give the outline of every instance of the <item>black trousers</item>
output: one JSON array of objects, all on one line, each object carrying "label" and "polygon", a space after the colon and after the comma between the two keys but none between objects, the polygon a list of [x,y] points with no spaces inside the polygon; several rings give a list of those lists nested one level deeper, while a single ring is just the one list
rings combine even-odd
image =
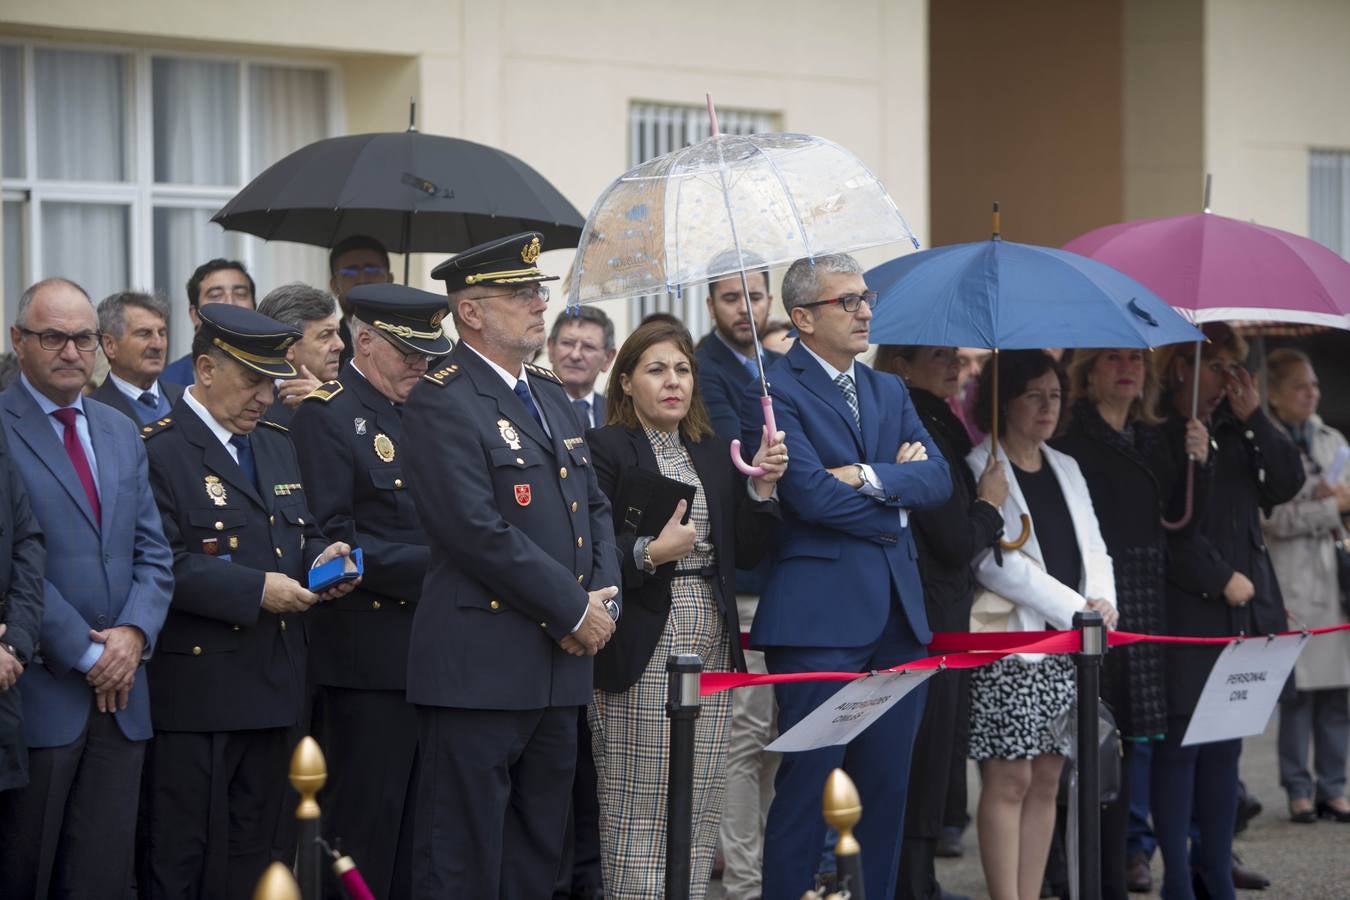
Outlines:
[{"label": "black trousers", "polygon": [[413,896],[432,900],[458,895],[482,899],[550,898],[559,870],[575,768],[578,711],[575,706],[518,711],[456,709],[418,706],[421,760],[414,831]]},{"label": "black trousers", "polygon": [[591,736],[587,718],[587,707],[579,707],[578,720],[577,760],[563,852],[559,873],[552,896],[556,900],[567,900],[575,896],[601,896],[603,885],[599,828],[598,782],[591,746]]},{"label": "black trousers", "polygon": [[189,897],[205,900],[248,900],[271,857],[273,840],[288,788],[289,730],[285,727],[231,732],[157,732],[146,754],[144,805],[144,843],[140,880],[141,896],[150,900]]},{"label": "black trousers", "polygon": [[91,691],[90,713],[84,732],[72,743],[61,747],[29,749],[29,785],[0,793],[0,894],[16,898],[75,897],[125,899],[132,882],[134,841],[141,770],[147,742],[126,739],[112,715],[97,712]]},{"label": "black trousers", "polygon": [[[325,837],[353,859],[375,897],[385,900],[405,900],[411,895],[412,849],[418,745],[418,722],[416,708],[407,702],[403,691],[382,691],[319,687],[319,707],[322,711],[319,740],[327,758],[328,784],[318,795]],[[329,897],[347,897],[333,879],[328,891]]]}]

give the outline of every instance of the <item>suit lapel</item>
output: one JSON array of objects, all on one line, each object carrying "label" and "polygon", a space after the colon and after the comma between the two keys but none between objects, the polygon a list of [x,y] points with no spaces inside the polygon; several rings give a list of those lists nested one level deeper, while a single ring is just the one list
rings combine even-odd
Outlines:
[{"label": "suit lapel", "polygon": [[789,361],[798,374],[800,383],[835,411],[852,436],[860,451],[865,449],[861,432],[839,388],[826,373],[824,369],[810,353],[799,343],[793,346],[788,354]]},{"label": "suit lapel", "polygon": [[553,443],[530,414],[514,391],[507,387],[503,379],[472,348],[457,346],[451,354],[473,381],[476,390],[483,396],[493,399],[496,403],[499,417],[507,419],[514,427],[517,433],[528,437],[542,448],[552,449]]},{"label": "suit lapel", "polygon": [[[714,547],[725,548],[730,546],[723,533],[725,523],[720,512],[720,501],[734,485],[726,485],[726,458],[721,451],[723,447],[722,442],[705,439],[698,442],[684,442],[692,463],[702,485],[708,512],[711,541]],[[740,497],[733,497],[733,508]]]},{"label": "suit lapel", "polygon": [[114,514],[119,482],[124,476],[112,425],[105,416],[90,415],[90,411],[86,405],[86,414],[98,472],[100,509],[102,521],[101,534],[107,539]]},{"label": "suit lapel", "polygon": [[29,447],[37,458],[53,475],[92,527],[98,530],[88,499],[61,440],[57,436],[48,419],[21,383],[16,382],[7,393],[9,413],[16,417],[15,432]]},{"label": "suit lapel", "polygon": [[350,374],[344,372],[344,386],[353,391],[374,422],[378,432],[386,434],[397,445],[401,438],[401,418],[391,402],[377,391],[353,366]]},{"label": "suit lapel", "polygon": [[855,385],[858,395],[865,459],[875,459],[879,454],[879,440],[884,412],[878,390],[878,379],[883,377],[866,366],[860,363],[855,365]]}]

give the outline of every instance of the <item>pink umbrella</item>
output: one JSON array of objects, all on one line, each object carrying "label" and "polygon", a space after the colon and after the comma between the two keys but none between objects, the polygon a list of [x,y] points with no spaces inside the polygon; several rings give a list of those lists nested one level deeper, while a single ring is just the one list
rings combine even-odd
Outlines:
[{"label": "pink umbrella", "polygon": [[1320,243],[1288,232],[1205,212],[1166,218],[1139,220],[1098,228],[1064,245],[1064,249],[1101,261],[1138,280],[1197,323],[1234,319],[1290,322],[1350,329],[1350,263]]},{"label": "pink umbrella", "polygon": [[[1308,238],[1284,231],[1209,213],[1209,182],[1207,177],[1204,212],[1165,218],[1137,220],[1096,229],[1065,244],[1064,249],[1098,260],[1138,280],[1198,324],[1209,321],[1260,320],[1350,329],[1350,263],[1328,248]],[[1192,515],[1194,460],[1187,472],[1186,508],[1180,521],[1162,523],[1171,530],[1186,526]],[[1196,343],[1196,369],[1200,364],[1201,345]],[[1197,398],[1193,392],[1192,417],[1196,414]]]}]

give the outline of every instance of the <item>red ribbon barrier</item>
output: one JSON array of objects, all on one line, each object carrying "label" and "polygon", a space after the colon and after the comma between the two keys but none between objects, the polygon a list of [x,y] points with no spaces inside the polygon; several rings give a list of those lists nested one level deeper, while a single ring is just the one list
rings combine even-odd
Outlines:
[{"label": "red ribbon barrier", "polygon": [[[890,672],[972,668],[988,664],[1015,653],[1074,653],[1081,649],[1080,631],[1063,631],[966,633],[962,632],[936,632],[928,646],[929,651],[940,654],[876,672],[807,672],[760,675],[730,672],[706,672],[701,676],[700,694],[704,696],[732,688],[766,684],[825,681],[848,681],[883,672]],[[1112,631],[1107,634],[1107,646],[1123,646],[1136,643],[1161,643],[1203,645],[1227,644],[1235,640],[1258,639],[1266,636],[1188,637]],[[1280,633],[1313,635],[1350,630],[1350,623],[1333,626]]]}]

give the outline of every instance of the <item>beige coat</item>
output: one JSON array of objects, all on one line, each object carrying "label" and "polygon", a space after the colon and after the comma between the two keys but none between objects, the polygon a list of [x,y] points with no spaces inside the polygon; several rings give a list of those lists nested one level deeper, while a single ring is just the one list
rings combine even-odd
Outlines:
[{"label": "beige coat", "polygon": [[[1345,537],[1345,525],[1332,498],[1316,500],[1312,495],[1339,448],[1346,445],[1346,438],[1315,416],[1311,420],[1311,459],[1304,455],[1305,472],[1310,473],[1296,498],[1275,508],[1263,523],[1270,555],[1290,618],[1289,629],[1326,627],[1347,621],[1341,606],[1333,540]],[[1298,660],[1295,670],[1296,688],[1302,690],[1350,687],[1350,630],[1311,638]],[[1341,483],[1350,483],[1350,463],[1340,474]]]}]

